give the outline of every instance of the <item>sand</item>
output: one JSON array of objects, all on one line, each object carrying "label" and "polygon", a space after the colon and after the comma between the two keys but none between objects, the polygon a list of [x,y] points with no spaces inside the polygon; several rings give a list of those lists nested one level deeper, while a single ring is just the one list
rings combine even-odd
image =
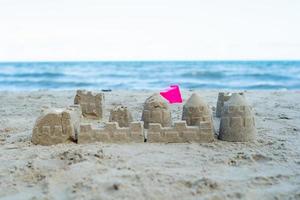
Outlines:
[{"label": "sand", "polygon": [[[65,107],[73,103],[75,91],[38,91],[34,92],[0,92],[0,199],[172,199],[272,199],[300,199],[300,92],[292,91],[253,91],[245,92],[248,102],[254,107],[258,134],[255,142],[243,143],[226,142],[218,140],[213,143],[195,144],[197,143],[171,144],[142,143],[136,144],[112,144],[98,143],[77,145],[73,143],[50,146],[39,146],[31,143],[31,133],[35,120],[38,116],[41,109],[49,107]],[[108,121],[110,109],[119,104],[127,106],[131,112],[134,120],[139,120],[142,114],[143,102],[153,92],[145,91],[140,92],[114,91],[106,94],[104,119]],[[198,91],[211,107],[215,110],[218,91]],[[173,120],[179,120],[182,115],[182,104],[171,106]],[[183,91],[184,102],[195,91]],[[219,121],[214,116],[214,122],[217,130]]]}]

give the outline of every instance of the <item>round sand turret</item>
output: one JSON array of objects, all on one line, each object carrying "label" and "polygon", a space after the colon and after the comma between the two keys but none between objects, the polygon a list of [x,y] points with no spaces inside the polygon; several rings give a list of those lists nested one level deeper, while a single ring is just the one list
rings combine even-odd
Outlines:
[{"label": "round sand turret", "polygon": [[123,106],[117,106],[111,110],[110,113],[109,121],[112,122],[118,122],[120,128],[121,127],[129,127],[130,122],[132,122],[132,116],[127,107]]},{"label": "round sand turret", "polygon": [[256,131],[254,117],[251,108],[247,103],[244,97],[237,93],[233,93],[230,98],[225,104],[221,116],[221,120],[219,132],[219,139],[232,142],[240,142],[253,141],[256,136]]},{"label": "round sand turret", "polygon": [[171,113],[167,102],[158,94],[153,94],[153,95],[146,99],[145,104],[144,102],[144,107],[142,115],[142,121],[144,121],[144,128],[148,128],[149,127],[149,123],[160,123],[163,127],[167,127],[171,126]]},{"label": "round sand turret", "polygon": [[212,122],[212,119],[211,112],[208,106],[202,99],[200,96],[194,93],[192,95],[187,101],[183,107],[182,120],[185,120],[189,126],[193,126],[197,125],[200,121]]}]

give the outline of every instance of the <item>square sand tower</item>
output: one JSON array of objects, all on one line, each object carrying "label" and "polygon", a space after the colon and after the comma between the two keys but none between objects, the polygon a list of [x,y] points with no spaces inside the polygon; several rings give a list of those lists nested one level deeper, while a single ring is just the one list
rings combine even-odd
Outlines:
[{"label": "square sand tower", "polygon": [[110,112],[109,122],[118,122],[119,126],[122,127],[129,127],[130,122],[132,122],[133,121],[132,116],[129,110],[124,106],[121,105],[114,107]]},{"label": "square sand tower", "polygon": [[65,109],[48,109],[43,111],[40,117],[36,121],[33,130],[32,137],[32,141],[34,144],[47,145],[51,145],[68,142],[75,141],[80,130],[80,123],[81,111],[80,106],[71,106]]},{"label": "square sand tower", "polygon": [[74,104],[79,104],[81,107],[82,111],[82,115],[86,118],[91,119],[100,120],[103,118],[104,102],[104,94],[102,93],[92,94],[92,92],[88,91],[81,90],[77,90],[77,93],[74,100]]}]

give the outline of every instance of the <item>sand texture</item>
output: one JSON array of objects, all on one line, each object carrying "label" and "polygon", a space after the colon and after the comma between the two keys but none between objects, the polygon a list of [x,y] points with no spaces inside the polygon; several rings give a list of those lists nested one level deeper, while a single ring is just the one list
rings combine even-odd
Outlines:
[{"label": "sand texture", "polygon": [[[53,107],[63,108],[73,104],[76,91],[3,92],[0,96],[0,199],[150,199],[212,199],[216,200],[229,199],[300,199],[300,92],[292,91],[255,91],[245,92],[246,99],[254,109],[254,115],[256,119],[257,133],[255,142],[243,143],[236,143],[217,140],[212,143],[199,144],[195,143],[136,143],[114,144],[102,143],[80,144],[70,143],[47,146],[34,145],[31,141],[32,128],[41,110]],[[141,120],[142,115],[143,103],[154,92],[148,91],[114,91],[105,94],[104,120],[108,122],[111,109],[120,104],[127,107],[132,115],[133,121]],[[219,127],[219,120],[215,115],[218,91],[186,91],[183,94],[184,103],[170,106],[173,122],[182,119],[182,106],[193,92],[198,92],[213,110],[214,125],[217,132]]]}]

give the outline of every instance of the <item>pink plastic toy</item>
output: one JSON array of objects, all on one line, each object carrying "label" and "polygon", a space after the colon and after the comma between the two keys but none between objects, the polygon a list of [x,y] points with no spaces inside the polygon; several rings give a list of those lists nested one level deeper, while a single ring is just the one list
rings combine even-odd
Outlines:
[{"label": "pink plastic toy", "polygon": [[174,103],[182,103],[182,99],[181,94],[179,88],[179,86],[177,85],[172,85],[164,91],[160,92],[160,95],[165,98],[165,99],[169,101],[169,103],[173,104]]}]

